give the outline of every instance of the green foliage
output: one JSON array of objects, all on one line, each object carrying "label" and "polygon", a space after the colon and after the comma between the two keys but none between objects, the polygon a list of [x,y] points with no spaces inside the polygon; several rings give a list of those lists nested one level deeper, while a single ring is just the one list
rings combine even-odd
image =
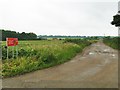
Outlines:
[{"label": "green foliage", "polygon": [[120,37],[115,37],[113,38],[109,37],[105,37],[103,40],[104,43],[113,48],[116,49],[120,50]]},{"label": "green foliage", "polygon": [[13,31],[7,30],[0,30],[1,31],[2,31],[2,41],[5,41],[7,37],[11,38],[9,37],[14,38],[18,38],[20,40],[32,40],[37,39],[37,35],[34,33],[26,33],[24,32],[20,33]]},{"label": "green foliage", "polygon": [[41,41],[20,41],[18,47],[18,58],[12,58],[12,47],[9,47],[9,60],[6,60],[6,48],[4,47],[5,43],[5,42],[3,43],[2,48],[3,59],[2,76],[4,77],[8,77],[12,76],[19,75],[29,72],[34,71],[36,70],[45,68],[56,65],[63,63],[69,60],[77,54],[77,53],[82,51],[84,47],[85,47],[91,44],[88,40],[74,39],[65,39],[65,41],[61,40],[55,40],[49,41],[45,40]]},{"label": "green foliage", "polygon": [[[56,65],[63,63],[69,60],[73,57],[79,52],[82,51],[83,47],[87,46],[89,44],[82,44],[76,45],[78,44],[67,42],[65,43],[64,44],[62,40],[49,41],[45,40],[46,41],[22,41],[18,42],[20,43],[18,47],[19,47],[18,51],[19,57],[13,59],[12,56],[12,47],[9,47],[9,58],[10,59],[6,60],[5,56],[4,57],[2,68],[2,76],[4,77],[8,77],[12,76],[19,75],[29,72],[34,71],[36,70],[45,68]],[[6,55],[6,48],[4,48],[4,43],[3,45],[3,50],[1,51],[5,52],[2,54],[5,55]]]},{"label": "green foliage", "polygon": [[77,44],[84,48],[84,46],[87,46],[91,44],[91,42],[86,39],[65,39],[65,42],[69,42]]},{"label": "green foliage", "polygon": [[116,27],[120,26],[120,15],[116,14],[118,15],[113,16],[113,22],[112,20],[111,24],[116,26]]}]

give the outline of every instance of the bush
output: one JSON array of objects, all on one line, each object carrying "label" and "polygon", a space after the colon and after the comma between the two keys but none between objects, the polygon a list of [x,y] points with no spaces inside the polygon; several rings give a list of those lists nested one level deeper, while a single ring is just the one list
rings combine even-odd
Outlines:
[{"label": "bush", "polygon": [[[26,43],[20,42],[22,44],[20,44],[18,52],[19,56],[18,58],[14,58],[10,57],[12,54],[9,54],[9,59],[10,60],[6,60],[6,56],[3,56],[4,61],[3,62],[2,76],[4,77],[8,77],[12,76],[19,75],[29,72],[34,71],[36,70],[45,68],[56,65],[63,63],[69,60],[77,54],[77,53],[82,51],[84,46],[85,47],[88,46],[90,43],[88,41],[76,40],[68,40],[69,43],[63,43],[63,41],[62,40],[58,41],[48,41],[44,42],[40,41],[35,42],[32,44],[26,45]],[[4,47],[3,50],[4,48],[3,53],[4,51],[3,55],[6,55],[6,50]],[[10,49],[9,52],[11,51]],[[74,43],[71,43],[72,42]],[[76,43],[78,44],[75,44]]]},{"label": "bush", "polygon": [[109,37],[105,37],[103,40],[104,43],[109,46],[115,49],[116,49],[120,50],[120,37],[115,37],[113,38]]},{"label": "bush", "polygon": [[77,44],[83,47],[83,48],[91,44],[91,42],[85,39],[65,39],[64,43],[68,42]]}]

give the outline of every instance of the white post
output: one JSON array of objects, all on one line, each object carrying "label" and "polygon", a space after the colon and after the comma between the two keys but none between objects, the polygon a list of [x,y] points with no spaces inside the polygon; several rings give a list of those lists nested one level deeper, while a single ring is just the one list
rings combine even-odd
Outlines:
[{"label": "white post", "polygon": [[7,61],[8,59],[8,45],[7,47]]},{"label": "white post", "polygon": [[13,47],[13,59],[14,57],[14,45]]},{"label": "white post", "polygon": [[18,56],[18,48],[16,44],[16,59]]},{"label": "white post", "polygon": [[6,42],[7,54],[7,61],[8,59],[8,48],[7,43],[7,39],[6,37]]}]

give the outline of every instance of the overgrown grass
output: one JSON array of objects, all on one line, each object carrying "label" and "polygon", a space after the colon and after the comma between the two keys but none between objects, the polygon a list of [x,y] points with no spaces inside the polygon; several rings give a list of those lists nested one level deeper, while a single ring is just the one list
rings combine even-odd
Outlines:
[{"label": "overgrown grass", "polygon": [[65,39],[64,43],[65,42],[68,42],[77,44],[82,47],[84,48],[84,47],[89,45],[94,42],[90,42],[94,40],[89,41],[88,39]]},{"label": "overgrown grass", "polygon": [[114,38],[110,37],[105,37],[103,40],[104,43],[109,46],[115,49],[120,50],[120,37],[112,37]]},{"label": "overgrown grass", "polygon": [[2,76],[5,77],[9,77],[17,75],[20,75],[29,72],[34,71],[36,70],[45,68],[56,65],[63,63],[69,60],[77,54],[77,53],[82,51],[84,47],[85,47],[91,44],[89,43],[88,45],[88,41],[84,41],[86,42],[80,44],[80,42],[78,43],[77,44],[66,41],[65,42],[63,41],[56,40],[50,41],[44,40],[46,41],[20,41],[18,47],[18,53],[19,57],[17,58],[12,58],[12,47],[9,47],[9,60],[6,60],[6,48],[4,48],[4,44],[5,45],[3,42],[3,51],[2,49],[3,55],[3,59],[2,72]]}]

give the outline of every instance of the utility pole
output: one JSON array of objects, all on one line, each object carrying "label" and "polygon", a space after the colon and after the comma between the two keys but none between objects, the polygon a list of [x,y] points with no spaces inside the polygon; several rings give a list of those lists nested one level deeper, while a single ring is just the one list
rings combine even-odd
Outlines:
[{"label": "utility pole", "polygon": [[[120,0],[118,3],[118,15],[120,15]],[[120,26],[118,26],[118,36],[120,36]]]}]

